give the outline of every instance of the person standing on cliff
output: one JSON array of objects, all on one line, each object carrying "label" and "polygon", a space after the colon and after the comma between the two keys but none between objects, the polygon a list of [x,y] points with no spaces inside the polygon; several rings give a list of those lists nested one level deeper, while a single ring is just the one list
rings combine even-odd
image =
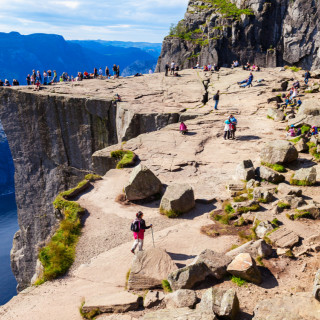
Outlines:
[{"label": "person standing on cliff", "polygon": [[175,63],[173,60],[171,63],[171,73],[169,74],[174,75],[175,67]]},{"label": "person standing on cliff", "polygon": [[309,79],[311,76],[310,72],[307,70],[306,71],[304,77],[306,78],[304,79],[306,86],[308,83]]},{"label": "person standing on cliff", "polygon": [[133,235],[135,240],[133,245],[131,249],[131,252],[134,254],[136,248],[139,244],[139,251],[142,251],[143,249],[144,233],[146,229],[152,228],[152,223],[150,226],[146,226],[145,220],[143,218],[143,214],[140,210],[136,215],[136,219],[132,222],[131,227],[131,231],[133,231]]},{"label": "person standing on cliff", "polygon": [[108,66],[106,66],[105,70],[105,74],[107,78],[109,78],[110,72]]},{"label": "person standing on cliff", "polygon": [[120,67],[118,64],[117,68],[117,72],[116,70],[117,77],[120,77]]},{"label": "person standing on cliff", "polygon": [[215,103],[214,109],[217,110],[218,110],[219,96],[220,98],[219,93],[221,91],[218,90],[216,94],[213,96],[213,101],[214,99]]},{"label": "person standing on cliff", "polygon": [[31,78],[29,73],[26,78],[27,84],[28,86],[31,85]]},{"label": "person standing on cliff", "polygon": [[168,63],[166,63],[165,68],[165,76],[168,76],[168,74],[170,67]]}]

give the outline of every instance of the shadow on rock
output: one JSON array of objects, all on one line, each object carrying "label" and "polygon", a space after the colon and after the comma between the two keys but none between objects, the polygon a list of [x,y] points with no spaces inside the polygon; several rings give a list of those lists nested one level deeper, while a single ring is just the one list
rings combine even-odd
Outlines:
[{"label": "shadow on rock", "polygon": [[248,141],[254,140],[258,140],[262,139],[258,136],[250,135],[246,135],[242,136],[237,136],[236,139],[242,141]]}]

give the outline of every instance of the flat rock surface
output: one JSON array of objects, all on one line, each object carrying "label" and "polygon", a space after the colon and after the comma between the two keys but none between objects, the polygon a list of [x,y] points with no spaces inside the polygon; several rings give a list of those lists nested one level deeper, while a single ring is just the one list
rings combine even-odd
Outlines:
[{"label": "flat rock surface", "polygon": [[281,228],[271,233],[269,237],[272,242],[276,247],[285,248],[290,248],[294,245],[299,242],[299,237],[296,233],[285,228]]},{"label": "flat rock surface", "polygon": [[[88,212],[78,245],[75,262],[68,274],[61,278],[24,291],[0,308],[0,320],[57,320],[82,320],[78,309],[84,297],[99,296],[107,297],[124,291],[126,274],[132,265],[133,256],[130,251],[133,241],[129,226],[139,210],[143,211],[147,225],[153,222],[155,246],[166,250],[179,268],[189,264],[203,251],[208,248],[219,253],[227,252],[231,246],[241,244],[237,236],[209,237],[199,232],[201,227],[213,223],[209,216],[210,212],[221,207],[221,201],[230,197],[226,185],[233,177],[237,163],[251,158],[255,167],[260,165],[259,155],[266,142],[285,138],[286,123],[276,123],[266,117],[268,107],[267,99],[276,96],[270,91],[279,74],[277,70],[267,69],[259,73],[259,78],[264,79],[264,85],[240,90],[236,83],[249,75],[244,70],[223,70],[210,76],[209,102],[203,107],[201,80],[207,76],[200,70],[186,70],[183,77],[164,79],[164,74],[130,79],[122,79],[108,83],[101,80],[83,81],[79,86],[57,85],[57,93],[44,91],[35,94],[68,95],[103,98],[118,92],[134,109],[149,112],[158,112],[162,110],[173,112],[192,104],[191,110],[200,114],[198,118],[186,121],[189,135],[180,135],[178,123],[158,131],[141,135],[125,143],[125,148],[135,151],[142,163],[151,169],[163,184],[180,183],[189,183],[195,191],[195,198],[206,199],[216,198],[218,202],[205,205],[197,203],[195,208],[178,219],[169,219],[159,214],[159,200],[149,203],[124,205],[118,198],[128,180],[132,169],[111,170],[99,181],[95,182],[92,190],[79,197],[78,201]],[[319,256],[309,256],[302,260],[292,261],[286,258],[263,260],[270,273],[263,274],[261,287],[249,283],[246,287],[238,287],[230,281],[225,281],[216,287],[236,289],[242,311],[250,315],[258,301],[300,291],[311,291],[315,272],[319,267]],[[303,239],[319,231],[319,220],[288,220],[285,213],[273,216],[271,204],[262,204],[263,210],[257,214],[260,220],[271,220],[276,217],[284,224],[286,229],[293,232]],[[224,141],[223,136],[223,122],[230,113],[234,114],[238,121],[236,140]],[[296,166],[309,166],[312,156],[300,153],[298,165],[293,164],[285,175],[288,182]],[[320,185],[312,187],[302,187],[303,194],[316,200],[320,200]],[[218,111],[213,113],[212,93],[219,89],[222,93]],[[144,92],[162,90],[161,81],[166,84],[166,92],[135,99]],[[147,229],[144,249],[152,248],[152,233]],[[145,314],[121,315],[122,319],[141,319]],[[112,316],[107,315],[102,319],[119,319],[120,315]],[[290,70],[280,75],[293,77]],[[247,315],[239,315],[239,320],[251,318]],[[174,92],[168,86],[178,84]],[[185,94],[185,90],[191,90],[193,95]],[[31,91],[27,88],[11,89]],[[187,85],[181,90],[183,80]],[[129,91],[129,81],[134,83]],[[111,85],[110,90],[103,87]],[[318,164],[315,169],[320,173]],[[111,148],[120,148],[121,144]]]}]

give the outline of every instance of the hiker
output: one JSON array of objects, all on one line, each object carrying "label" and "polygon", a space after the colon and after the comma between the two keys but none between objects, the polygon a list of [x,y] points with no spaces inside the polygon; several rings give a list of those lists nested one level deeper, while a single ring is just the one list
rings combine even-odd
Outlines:
[{"label": "hiker", "polygon": [[52,72],[53,71],[49,70],[47,71],[48,83],[49,85],[51,82]]},{"label": "hiker", "polygon": [[0,79],[0,87],[3,87],[4,85],[3,81]]},{"label": "hiker", "polygon": [[41,85],[39,80],[36,80],[35,84],[36,86],[35,91],[39,91],[40,89],[40,85]]},{"label": "hiker", "polygon": [[100,78],[102,78],[103,74],[102,68],[100,66],[98,73]]},{"label": "hiker", "polygon": [[299,98],[297,102],[297,107],[299,108],[302,104],[302,102],[300,98]]},{"label": "hiker", "polygon": [[181,122],[180,127],[180,133],[184,135],[184,134],[188,132],[187,127],[184,123],[185,122]]},{"label": "hiker", "polygon": [[152,69],[149,69],[149,74],[153,74],[153,73]]},{"label": "hiker", "polygon": [[298,80],[297,80],[293,83],[293,87],[297,89],[301,88],[300,87],[300,84]]},{"label": "hiker", "polygon": [[117,73],[116,71],[117,77],[120,77],[120,67],[118,64],[117,69]]},{"label": "hiker", "polygon": [[166,63],[165,66],[165,76],[168,76],[168,74],[170,67],[168,63]]},{"label": "hiker", "polygon": [[56,83],[57,81],[57,73],[55,69],[53,72],[54,76],[53,77],[52,83]]},{"label": "hiker", "polygon": [[38,69],[36,76],[36,80],[40,80],[39,81],[41,85],[42,81],[41,75],[39,70]]},{"label": "hiker", "polygon": [[48,79],[47,72],[45,71],[43,71],[43,84],[46,85],[47,85],[48,81]]},{"label": "hiker", "polygon": [[170,75],[174,75],[175,66],[175,62],[173,60],[171,63],[171,70]]},{"label": "hiker", "polygon": [[105,71],[106,78],[107,77],[109,77],[110,73],[108,66],[106,66]]},{"label": "hiker", "polygon": [[219,89],[216,94],[213,96],[213,101],[214,99],[215,103],[214,109],[217,110],[218,110],[219,96],[219,91],[220,93]]},{"label": "hiker", "polygon": [[208,66],[206,64],[203,69],[205,71],[209,71]]},{"label": "hiker", "polygon": [[152,228],[152,223],[150,226],[146,226],[145,220],[143,218],[143,214],[140,210],[136,215],[136,219],[132,222],[131,227],[131,231],[133,231],[133,235],[135,240],[131,250],[131,251],[134,255],[135,250],[139,243],[139,251],[143,251],[143,247],[144,233],[146,229]]},{"label": "hiker", "polygon": [[287,133],[287,136],[294,137],[295,137],[296,133],[295,130],[295,126],[293,125],[291,125]]},{"label": "hiker", "polygon": [[228,120],[225,121],[224,134],[224,139],[225,141],[227,137],[229,140],[230,136],[230,133],[229,128],[230,130],[229,124],[230,126],[230,121]]},{"label": "hiker", "polygon": [[98,72],[97,68],[94,68],[93,77],[96,78],[97,78],[98,74]]},{"label": "hiker", "polygon": [[26,78],[27,84],[28,85],[32,84],[31,83],[31,78],[29,73]]},{"label": "hiker", "polygon": [[310,72],[307,70],[306,71],[304,77],[305,77],[304,81],[307,86],[309,79],[311,76]]},{"label": "hiker", "polygon": [[5,79],[4,86],[10,87],[11,86],[8,79]]},{"label": "hiker", "polygon": [[19,84],[18,80],[14,79],[13,80],[12,86],[19,86]]}]

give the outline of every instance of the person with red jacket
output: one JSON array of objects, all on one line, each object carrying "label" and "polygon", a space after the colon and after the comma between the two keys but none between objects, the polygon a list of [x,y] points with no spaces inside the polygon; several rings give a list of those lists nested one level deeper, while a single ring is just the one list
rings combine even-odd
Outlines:
[{"label": "person with red jacket", "polygon": [[133,235],[135,240],[131,250],[131,251],[134,255],[135,250],[139,243],[139,251],[142,251],[143,249],[144,234],[146,229],[148,229],[152,227],[152,223],[150,226],[146,226],[145,220],[143,218],[143,214],[140,210],[136,215],[136,219],[132,222],[131,227],[132,232],[133,230]]}]

